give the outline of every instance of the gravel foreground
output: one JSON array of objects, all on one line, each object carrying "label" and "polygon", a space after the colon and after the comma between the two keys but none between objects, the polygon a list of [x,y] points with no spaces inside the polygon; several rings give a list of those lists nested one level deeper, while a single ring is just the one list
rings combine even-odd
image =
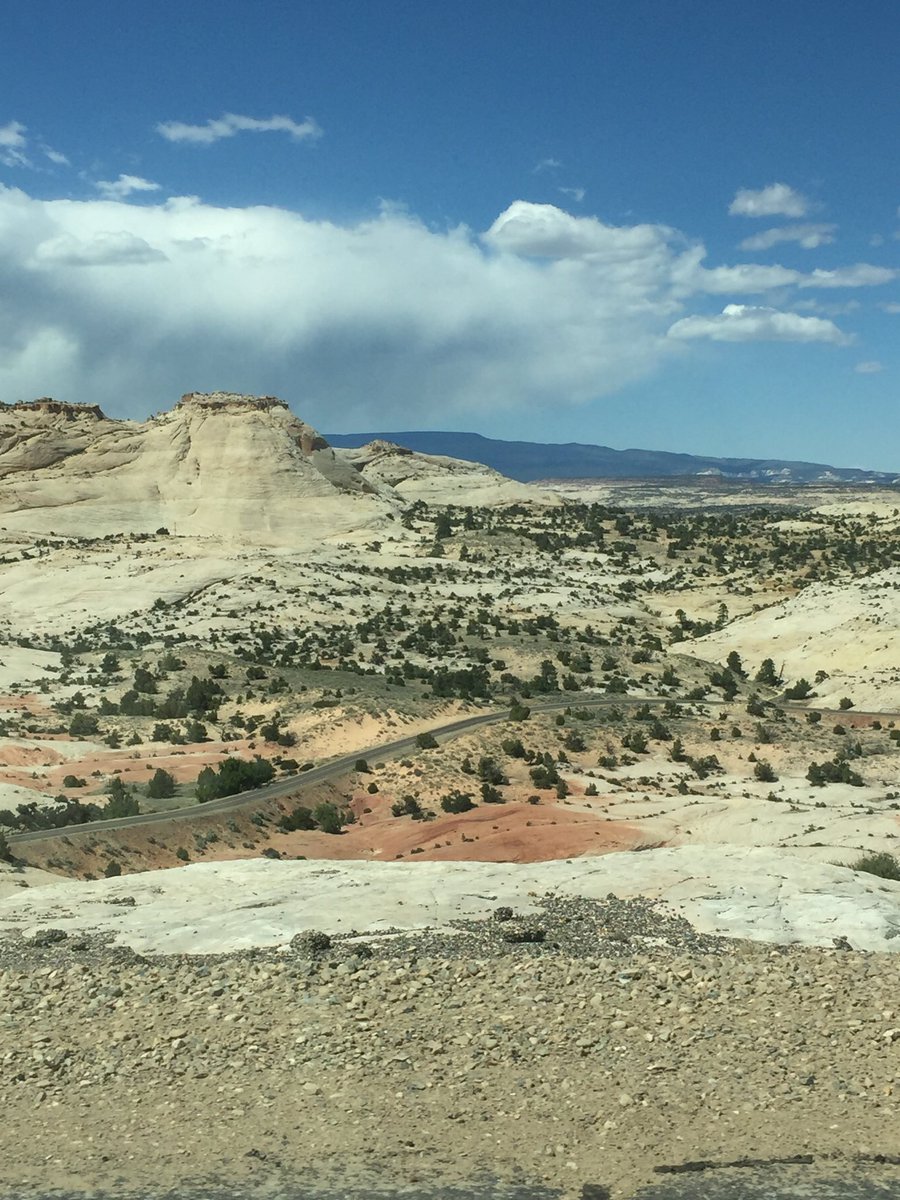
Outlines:
[{"label": "gravel foreground", "polygon": [[0,1196],[285,1197],[377,1194],[379,1180],[395,1194],[434,1195],[439,1186],[495,1200],[582,1196],[680,1195],[676,1176],[659,1170],[703,1159],[721,1182],[723,1163],[808,1155],[823,1169],[881,1172],[872,1195],[900,1195],[900,1058],[900,957],[833,949],[784,949],[699,935],[655,904],[610,899],[605,903],[545,899],[537,919],[498,911],[490,921],[461,923],[453,933],[402,933],[373,940],[298,937],[290,947],[225,956],[145,958],[90,938],[43,935],[0,943]]}]

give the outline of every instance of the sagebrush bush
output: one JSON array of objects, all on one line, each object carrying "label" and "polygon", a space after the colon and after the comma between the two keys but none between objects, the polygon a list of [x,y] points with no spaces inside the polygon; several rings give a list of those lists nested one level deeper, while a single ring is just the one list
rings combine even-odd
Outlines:
[{"label": "sagebrush bush", "polygon": [[850,864],[852,870],[868,873],[886,879],[900,881],[900,859],[888,852],[867,852],[854,862]]}]

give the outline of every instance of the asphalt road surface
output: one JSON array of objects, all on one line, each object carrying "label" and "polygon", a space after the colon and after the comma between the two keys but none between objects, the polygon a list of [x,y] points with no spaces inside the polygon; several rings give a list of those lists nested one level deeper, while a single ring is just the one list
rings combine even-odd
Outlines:
[{"label": "asphalt road surface", "polygon": [[[206,802],[172,810],[8,835],[8,841],[13,846],[64,835],[94,834],[105,829],[121,828],[196,818],[201,815],[233,811],[275,798],[298,795],[306,788],[351,772],[359,759],[378,761],[399,756],[416,749],[416,734],[368,749],[357,751],[314,767],[307,771],[281,778],[260,788]],[[529,706],[533,714],[552,712],[571,708],[658,705],[676,698],[670,697],[631,697],[616,695],[590,696],[569,696]],[[509,720],[509,708],[476,714],[430,730],[437,739],[448,740],[479,727]],[[729,706],[729,701],[705,700],[696,704],[703,708]],[[886,713],[855,713],[889,718],[897,715]],[[792,705],[778,704],[789,711]],[[826,714],[834,710],[818,709]]]}]

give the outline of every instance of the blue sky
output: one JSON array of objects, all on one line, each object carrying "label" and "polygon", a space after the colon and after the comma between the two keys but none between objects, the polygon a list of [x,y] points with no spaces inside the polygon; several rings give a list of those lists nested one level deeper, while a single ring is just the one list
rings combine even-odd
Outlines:
[{"label": "blue sky", "polygon": [[0,400],[44,395],[100,403],[111,415],[140,417],[169,406],[183,391],[223,389],[279,394],[321,430],[464,428],[491,436],[822,461],[899,470],[900,273],[897,55],[900,13],[894,2],[764,1],[749,7],[697,0],[602,2],[334,0],[329,4],[194,0],[193,4],[31,0],[4,6],[4,68],[0,86]]}]

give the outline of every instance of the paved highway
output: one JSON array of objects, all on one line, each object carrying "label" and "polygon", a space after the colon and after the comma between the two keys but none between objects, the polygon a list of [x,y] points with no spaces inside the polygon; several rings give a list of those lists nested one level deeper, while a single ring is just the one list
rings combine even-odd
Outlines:
[{"label": "paved highway", "polygon": [[[364,750],[360,750],[328,761],[307,771],[280,778],[260,788],[179,809],[8,835],[8,841],[14,846],[55,837],[93,834],[103,830],[148,825],[237,810],[276,798],[299,794],[313,785],[331,780],[352,771],[357,760],[378,761],[399,756],[416,749],[416,734]],[[570,708],[655,705],[678,699],[674,697],[639,697],[615,695],[571,695],[529,706],[534,714],[553,712]],[[474,729],[508,720],[510,709],[481,712],[430,730],[437,739],[449,740]],[[735,703],[708,699],[692,702],[705,707],[723,707]],[[891,717],[896,714],[864,714],[853,712],[857,715]],[[833,713],[837,710],[820,709],[816,711]],[[793,706],[778,704],[788,710]]]}]

